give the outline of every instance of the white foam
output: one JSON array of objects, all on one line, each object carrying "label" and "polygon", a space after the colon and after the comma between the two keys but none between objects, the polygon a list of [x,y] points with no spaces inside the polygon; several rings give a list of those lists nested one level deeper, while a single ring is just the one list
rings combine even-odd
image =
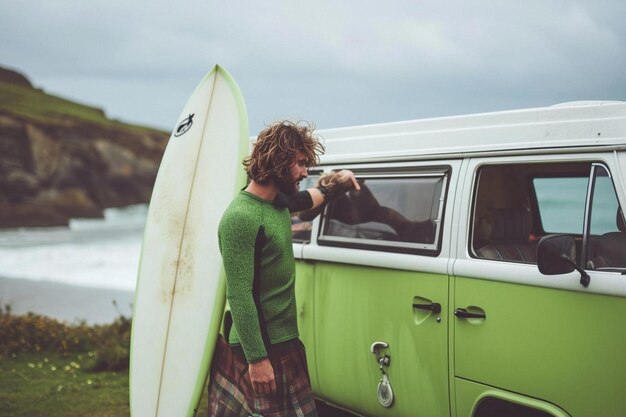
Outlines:
[{"label": "white foam", "polygon": [[135,286],[146,212],[145,206],[135,206],[131,208],[106,210],[104,219],[72,220],[69,228],[31,229],[11,230],[0,232],[0,276],[36,280],[42,280],[91,287],[130,290],[134,290]]}]

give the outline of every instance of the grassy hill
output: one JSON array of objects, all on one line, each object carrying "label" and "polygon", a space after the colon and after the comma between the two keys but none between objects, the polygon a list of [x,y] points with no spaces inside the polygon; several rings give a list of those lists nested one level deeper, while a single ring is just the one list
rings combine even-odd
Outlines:
[{"label": "grassy hill", "polygon": [[123,127],[138,130],[158,131],[160,130],[124,123],[116,120],[108,119],[102,109],[81,104],[47,93],[40,89],[34,88],[25,78],[19,79],[14,74],[20,74],[0,67],[0,110],[44,123],[57,124],[69,119],[98,124],[107,127]]}]

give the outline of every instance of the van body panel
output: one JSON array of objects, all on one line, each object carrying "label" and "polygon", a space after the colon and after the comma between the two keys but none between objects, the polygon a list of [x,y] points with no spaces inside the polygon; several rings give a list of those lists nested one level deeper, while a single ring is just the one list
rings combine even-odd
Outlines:
[{"label": "van body panel", "polygon": [[[478,306],[486,313],[486,319],[478,321],[457,318],[454,322],[455,332],[455,372],[456,376],[554,403],[576,416],[609,415],[626,415],[626,405],[623,400],[623,387],[626,382],[626,363],[622,360],[613,362],[607,358],[620,358],[626,343],[626,335],[619,321],[608,318],[626,317],[626,304],[623,298],[545,288],[486,280],[479,280],[456,276],[455,281],[455,307]],[[464,395],[462,387],[456,386],[457,398]],[[602,278],[594,275],[591,281]]]},{"label": "van body panel", "polygon": [[456,417],[486,417],[493,414],[481,414],[480,409],[480,404],[487,399],[496,399],[505,401],[516,405],[520,405],[528,409],[542,411],[546,415],[556,417],[571,417],[568,413],[552,404],[546,402],[507,391],[501,390],[471,381],[465,380],[461,378],[456,378],[455,383],[459,390],[460,394],[457,402]]},{"label": "van body panel", "polygon": [[460,276],[482,280],[488,280],[522,284],[532,286],[566,290],[576,292],[607,295],[611,296],[626,297],[626,281],[620,272],[587,272],[592,275],[600,274],[601,278],[597,280],[591,279],[588,287],[583,287],[579,282],[580,274],[575,271],[566,274],[550,276],[542,275],[535,265],[519,264],[512,265],[496,261],[480,259],[465,259],[456,261],[453,268],[455,276]]},{"label": "van body panel", "polygon": [[412,254],[392,253],[381,251],[366,250],[336,247],[322,246],[312,244],[304,246],[304,258],[308,261],[318,261],[368,266],[376,268],[386,268],[410,271],[415,271],[446,275],[448,270],[447,257],[436,257],[421,256]]},{"label": "van body panel", "polygon": [[[448,280],[446,275],[394,270],[332,263],[318,262],[315,267],[315,340],[316,358],[325,358],[317,361],[319,389],[315,392],[339,405],[367,415],[409,416],[424,417],[449,415],[449,406],[447,384],[447,326],[448,320],[442,313],[447,311]],[[396,400],[391,409],[385,409],[377,401],[377,386],[382,376],[376,357],[370,350],[371,344],[382,340],[390,346],[380,352],[391,357],[387,372]],[[441,303],[442,315],[422,311],[411,307],[416,301]]]},{"label": "van body panel", "polygon": [[297,314],[299,337],[305,346],[307,355],[307,362],[312,385],[315,390],[318,386],[318,382],[316,365],[314,328],[315,320],[314,310],[315,292],[315,264],[300,261],[296,261],[296,278],[295,292],[297,308]]},{"label": "van body panel", "polygon": [[320,130],[319,134],[324,137],[327,151],[321,160],[323,164],[357,162],[369,162],[398,159],[410,159],[431,158],[436,155],[465,155],[482,152],[520,151],[520,153],[535,153],[541,149],[580,148],[626,145],[626,102],[606,102],[593,104],[573,104],[569,106],[540,108],[437,118],[335,129]]}]

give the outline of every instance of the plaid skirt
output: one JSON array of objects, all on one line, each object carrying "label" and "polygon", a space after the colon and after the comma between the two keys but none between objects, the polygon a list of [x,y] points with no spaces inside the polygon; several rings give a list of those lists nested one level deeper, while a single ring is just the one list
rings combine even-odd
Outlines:
[{"label": "plaid skirt", "polygon": [[296,339],[270,347],[268,355],[274,371],[277,389],[275,394],[255,394],[251,384],[248,372],[248,364],[241,348],[230,346],[221,335],[218,340],[211,369],[209,389],[209,399],[208,416],[213,417],[247,417],[251,416],[274,417],[317,417],[317,413],[310,383],[304,347],[300,340]]}]

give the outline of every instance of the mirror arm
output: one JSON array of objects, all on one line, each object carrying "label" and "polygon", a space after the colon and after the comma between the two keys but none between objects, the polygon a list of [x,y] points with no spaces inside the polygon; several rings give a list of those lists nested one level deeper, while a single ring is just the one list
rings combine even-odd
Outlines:
[{"label": "mirror arm", "polygon": [[589,286],[590,281],[590,277],[586,272],[585,270],[578,266],[575,262],[571,261],[568,256],[564,254],[560,256],[563,259],[576,270],[581,274],[580,283],[582,285],[586,288]]}]

